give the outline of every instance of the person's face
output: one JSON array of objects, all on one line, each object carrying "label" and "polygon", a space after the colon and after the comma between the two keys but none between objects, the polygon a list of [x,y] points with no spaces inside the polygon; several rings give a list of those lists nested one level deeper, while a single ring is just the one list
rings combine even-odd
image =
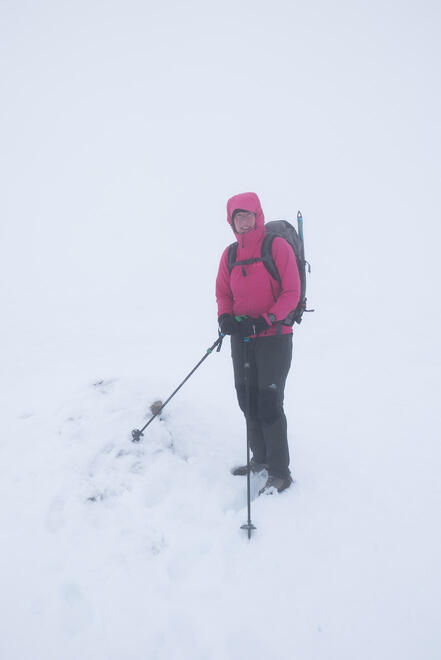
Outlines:
[{"label": "person's face", "polygon": [[256,218],[254,213],[245,211],[237,213],[234,217],[234,222],[237,233],[242,234],[246,233],[254,229],[256,222]]}]

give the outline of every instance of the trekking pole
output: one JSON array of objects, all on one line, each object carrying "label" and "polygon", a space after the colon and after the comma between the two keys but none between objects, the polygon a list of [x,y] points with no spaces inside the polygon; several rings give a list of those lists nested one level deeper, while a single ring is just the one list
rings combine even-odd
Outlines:
[{"label": "trekking pole", "polygon": [[157,407],[156,411],[144,426],[140,429],[134,429],[131,434],[133,442],[139,442],[142,436],[144,431],[150,424],[162,411],[169,402],[187,381],[202,363],[213,351],[217,346],[217,352],[219,352],[221,348],[224,335],[219,332],[219,337],[208,350],[207,348],[205,355],[201,359],[163,404]]},{"label": "trekking pole", "polygon": [[244,367],[245,389],[246,398],[245,405],[245,412],[247,431],[246,435],[247,437],[247,506],[248,518],[247,523],[243,524],[240,529],[247,529],[248,539],[251,539],[251,532],[257,528],[251,523],[251,508],[250,485],[250,449],[248,429],[248,422],[250,407],[250,387],[249,372],[250,368],[249,353],[249,346],[250,338],[246,336],[243,340],[244,344]]}]

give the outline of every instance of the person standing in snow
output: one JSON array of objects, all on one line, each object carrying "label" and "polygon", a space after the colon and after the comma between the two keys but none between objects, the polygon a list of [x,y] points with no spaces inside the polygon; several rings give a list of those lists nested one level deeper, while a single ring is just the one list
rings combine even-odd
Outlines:
[{"label": "person standing in snow", "polygon": [[[250,464],[250,470],[255,474],[267,468],[269,478],[259,494],[275,489],[280,493],[292,484],[287,434],[287,423],[283,408],[285,382],[290,368],[292,356],[292,327],[281,324],[289,312],[297,306],[300,296],[300,279],[295,257],[291,247],[281,236],[273,240],[272,255],[280,275],[281,285],[270,275],[261,261],[234,266],[230,272],[228,262],[229,247],[222,254],[216,281],[216,293],[220,331],[225,335],[231,335],[231,347],[235,385],[239,406],[246,416],[247,435],[253,455]],[[227,202],[227,219],[238,241],[236,262],[261,258],[262,243],[265,236],[264,216],[258,196],[250,192],[232,196]],[[247,343],[249,363],[250,410],[246,412],[245,367],[245,340],[246,336],[250,338]],[[232,469],[233,475],[247,475],[247,465]],[[236,317],[245,317],[239,321]]]}]

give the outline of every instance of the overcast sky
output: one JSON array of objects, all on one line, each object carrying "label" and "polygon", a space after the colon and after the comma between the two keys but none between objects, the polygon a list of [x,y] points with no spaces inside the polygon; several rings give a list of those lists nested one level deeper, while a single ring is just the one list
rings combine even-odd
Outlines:
[{"label": "overcast sky", "polygon": [[[1,293],[8,327],[15,330],[22,326],[45,332],[61,323],[56,311],[65,308],[64,323],[82,317],[86,300],[99,318],[123,318],[135,307],[147,325],[153,308],[159,316],[169,313],[172,289],[176,314],[192,314],[195,298],[206,319],[205,334],[212,326],[215,313],[213,283],[221,250],[233,238],[225,220],[225,202],[230,195],[247,190],[257,191],[268,219],[295,217],[298,207],[304,212],[307,256],[314,266],[309,293],[333,324],[365,319],[376,309],[384,327],[410,333],[420,346],[436,336],[439,320],[435,283],[439,280],[438,249],[440,234],[440,6],[438,2],[226,2],[7,2],[0,2],[0,59]],[[337,295],[341,310],[334,314]]]}]

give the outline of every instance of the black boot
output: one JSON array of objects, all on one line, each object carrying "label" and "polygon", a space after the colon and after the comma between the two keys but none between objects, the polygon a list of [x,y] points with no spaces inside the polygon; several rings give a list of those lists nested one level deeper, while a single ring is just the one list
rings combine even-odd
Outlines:
[{"label": "black boot", "polygon": [[259,491],[259,495],[266,494],[272,494],[276,489],[279,493],[290,487],[293,482],[293,480],[290,474],[289,474],[284,477],[281,477],[273,475],[269,475],[266,484]]},{"label": "black boot", "polygon": [[[251,473],[255,474],[259,473],[267,467],[265,463],[257,463],[254,458],[251,458],[250,463],[250,467]],[[235,476],[246,476],[248,473],[248,469],[246,463],[245,465],[239,466],[232,468],[231,473]]]}]

